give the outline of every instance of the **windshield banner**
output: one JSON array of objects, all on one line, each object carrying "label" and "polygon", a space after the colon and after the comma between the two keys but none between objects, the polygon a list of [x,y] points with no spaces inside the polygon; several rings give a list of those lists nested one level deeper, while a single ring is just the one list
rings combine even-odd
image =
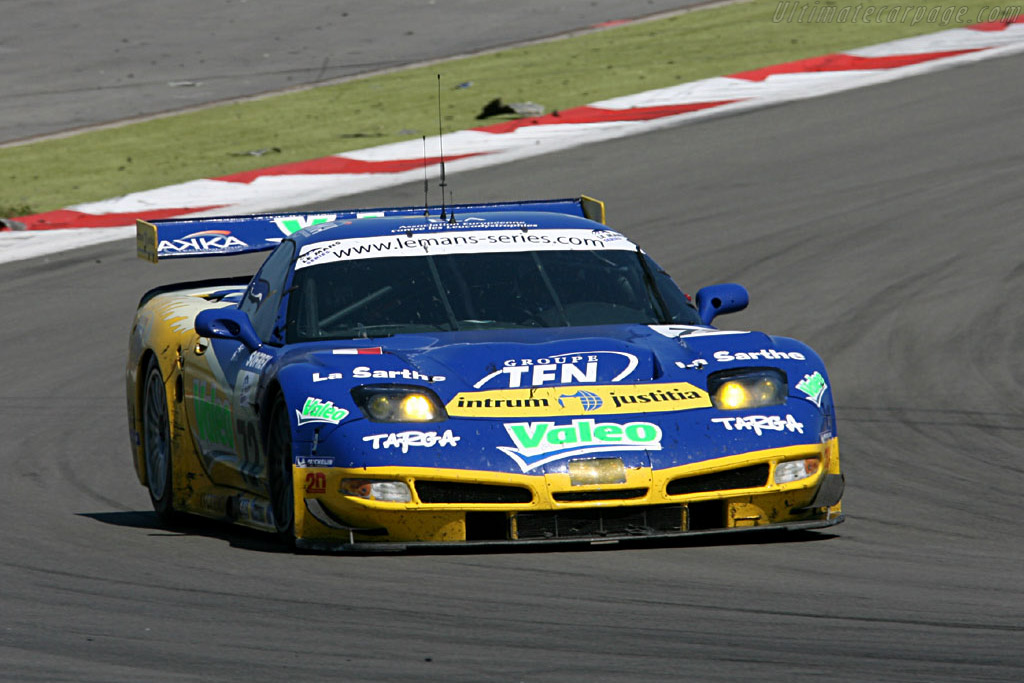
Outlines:
[{"label": "windshield banner", "polygon": [[[618,233],[610,230],[548,229],[534,229],[525,224],[510,230],[453,231],[443,234],[404,234],[335,240],[308,245],[303,248],[295,266],[296,271],[309,266],[342,261],[371,258],[496,252],[506,252],[584,250],[636,250],[637,246]],[[488,225],[483,227],[505,227]]]}]

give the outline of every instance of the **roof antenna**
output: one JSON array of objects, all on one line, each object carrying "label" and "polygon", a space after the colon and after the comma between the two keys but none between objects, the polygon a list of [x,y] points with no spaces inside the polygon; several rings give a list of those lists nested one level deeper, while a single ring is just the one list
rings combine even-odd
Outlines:
[{"label": "roof antenna", "polygon": [[422,136],[423,151],[424,185],[424,215],[425,217],[429,216],[429,194],[428,171],[426,144],[426,135]]},{"label": "roof antenna", "polygon": [[440,216],[441,220],[446,220],[445,197],[445,190],[447,186],[446,180],[445,165],[443,149],[442,111],[441,110],[441,76],[439,72],[437,75],[437,97],[438,115],[439,137],[440,163],[440,168],[441,208],[441,212]]}]

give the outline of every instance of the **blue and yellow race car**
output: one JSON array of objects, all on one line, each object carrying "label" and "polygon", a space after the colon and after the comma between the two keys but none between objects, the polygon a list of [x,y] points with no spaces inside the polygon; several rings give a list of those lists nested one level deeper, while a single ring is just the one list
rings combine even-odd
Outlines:
[{"label": "blue and yellow race car", "polygon": [[812,529],[840,523],[843,487],[832,395],[823,361],[807,346],[793,339],[713,328],[714,317],[745,308],[748,293],[736,284],[701,288],[694,304],[641,248],[604,224],[603,203],[581,199],[138,222],[138,253],[149,260],[273,250],[254,277],[162,286],[143,296],[131,331],[127,375],[128,418],[135,469],[163,522],[187,512],[265,530],[304,550],[363,550],[460,545],[590,542],[769,529]]}]

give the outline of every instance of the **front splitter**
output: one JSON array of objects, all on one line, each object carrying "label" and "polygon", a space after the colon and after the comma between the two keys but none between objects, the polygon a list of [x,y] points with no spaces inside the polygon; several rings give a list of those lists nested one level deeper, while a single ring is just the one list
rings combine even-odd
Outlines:
[{"label": "front splitter", "polygon": [[834,526],[845,520],[845,515],[840,514],[830,519],[798,521],[749,527],[665,532],[542,539],[516,540],[495,540],[436,542],[342,542],[310,539],[296,539],[296,548],[304,551],[334,553],[369,553],[424,552],[498,549],[507,550],[514,548],[530,548],[535,550],[541,547],[562,546],[583,546],[606,545],[668,539],[720,536],[732,534],[750,534],[758,532],[787,532],[819,529]]}]

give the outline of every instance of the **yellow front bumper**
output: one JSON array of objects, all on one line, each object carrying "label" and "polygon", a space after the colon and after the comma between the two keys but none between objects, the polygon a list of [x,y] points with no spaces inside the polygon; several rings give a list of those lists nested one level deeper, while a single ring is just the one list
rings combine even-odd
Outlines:
[{"label": "yellow front bumper", "polygon": [[[343,547],[369,543],[436,543],[592,540],[700,533],[792,525],[827,526],[842,520],[838,439],[823,443],[757,451],[664,470],[628,469],[615,484],[574,484],[569,474],[528,475],[432,468],[295,468],[296,536],[299,547]],[[400,481],[408,486],[412,500],[404,503],[384,502],[341,493],[343,480]],[[777,464],[794,460],[818,460],[818,470],[809,477],[785,484],[773,483]]]}]

